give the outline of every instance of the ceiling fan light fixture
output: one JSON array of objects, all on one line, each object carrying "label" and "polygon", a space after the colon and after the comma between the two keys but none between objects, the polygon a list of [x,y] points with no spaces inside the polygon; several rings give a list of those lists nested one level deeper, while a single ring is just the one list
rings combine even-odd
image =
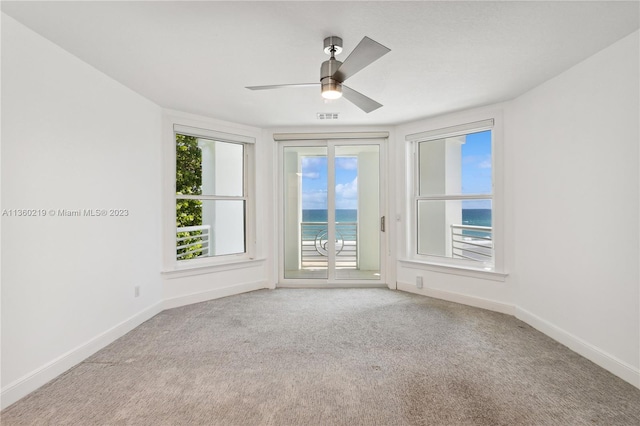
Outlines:
[{"label": "ceiling fan light fixture", "polygon": [[321,92],[323,98],[332,100],[335,99],[339,99],[342,95],[342,84],[335,80],[330,78],[325,78],[321,80]]},{"label": "ceiling fan light fixture", "polygon": [[342,92],[338,90],[326,90],[322,92],[323,99],[324,98],[329,100],[333,100],[338,99],[342,97]]}]

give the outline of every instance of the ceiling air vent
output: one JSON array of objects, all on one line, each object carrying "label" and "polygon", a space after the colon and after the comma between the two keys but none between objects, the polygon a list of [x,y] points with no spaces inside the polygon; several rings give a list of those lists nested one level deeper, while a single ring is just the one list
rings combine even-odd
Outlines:
[{"label": "ceiling air vent", "polygon": [[320,120],[337,120],[338,118],[338,113],[317,113],[317,118]]}]

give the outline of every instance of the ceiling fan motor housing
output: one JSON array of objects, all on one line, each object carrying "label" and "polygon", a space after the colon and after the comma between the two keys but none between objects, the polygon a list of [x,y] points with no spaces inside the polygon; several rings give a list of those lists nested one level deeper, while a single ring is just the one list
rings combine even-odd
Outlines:
[{"label": "ceiling fan motor housing", "polygon": [[322,91],[330,90],[341,91],[342,83],[339,81],[332,78],[335,72],[342,64],[342,62],[337,60],[332,57],[332,58],[324,62],[321,67],[321,76],[320,80],[322,87]]}]

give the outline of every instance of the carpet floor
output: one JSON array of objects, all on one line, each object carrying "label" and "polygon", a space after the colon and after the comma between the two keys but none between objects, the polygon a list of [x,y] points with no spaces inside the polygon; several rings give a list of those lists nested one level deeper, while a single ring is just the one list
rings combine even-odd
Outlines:
[{"label": "carpet floor", "polygon": [[164,311],[36,391],[1,412],[1,425],[475,425],[640,425],[640,390],[620,379],[511,316],[406,293],[382,289],[281,289],[258,291]]}]

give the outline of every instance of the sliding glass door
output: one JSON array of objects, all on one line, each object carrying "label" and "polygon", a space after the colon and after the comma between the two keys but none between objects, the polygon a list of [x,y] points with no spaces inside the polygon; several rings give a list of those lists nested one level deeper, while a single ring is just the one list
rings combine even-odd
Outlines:
[{"label": "sliding glass door", "polygon": [[305,142],[285,142],[281,149],[281,162],[283,166],[282,197],[282,217],[284,234],[282,240],[282,268],[281,279],[313,284],[363,281],[368,282],[377,281],[382,283],[381,251],[382,221],[380,191],[380,143],[345,141],[317,142]]}]

